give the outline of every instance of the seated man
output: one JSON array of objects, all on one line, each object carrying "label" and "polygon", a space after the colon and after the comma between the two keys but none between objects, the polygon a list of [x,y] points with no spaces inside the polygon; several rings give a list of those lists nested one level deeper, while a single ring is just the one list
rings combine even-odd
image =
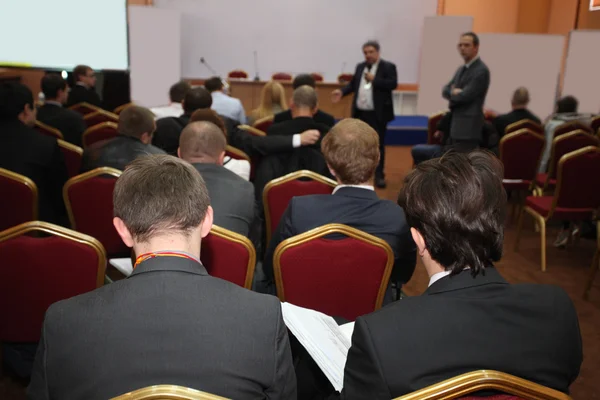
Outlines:
[{"label": "seated man", "polygon": [[505,135],[506,128],[510,125],[519,121],[527,119],[539,123],[541,123],[540,119],[527,108],[530,98],[528,90],[524,87],[519,87],[514,91],[511,103],[512,111],[506,114],[500,115],[493,119],[493,124],[500,138]]},{"label": "seated man", "polygon": [[82,146],[82,135],[87,127],[82,115],[78,112],[63,107],[67,100],[68,95],[67,84],[65,80],[59,75],[55,73],[49,73],[42,78],[41,85],[42,92],[44,93],[45,99],[43,106],[39,107],[37,114],[37,120],[43,123],[59,130],[63,135],[64,140],[78,146]]},{"label": "seated man", "polygon": [[180,138],[180,146],[178,150],[179,157],[193,165],[200,173],[207,187],[214,211],[214,223],[219,226],[248,237],[255,216],[254,195],[254,188],[252,184],[224,167],[223,163],[225,155],[226,139],[221,129],[211,122],[192,122],[185,127]]},{"label": "seated man", "polygon": [[[313,89],[316,88],[316,82],[314,78],[309,74],[298,74],[294,79],[292,85],[294,90],[302,86],[306,85],[312,87]],[[335,120],[333,116],[318,109],[313,116],[313,119],[317,122],[326,125],[331,128],[335,124]],[[274,124],[292,119],[292,115],[291,110],[287,110],[276,114],[274,118]]]},{"label": "seated man", "polygon": [[421,163],[405,179],[399,200],[406,213],[419,254],[429,277],[429,287],[423,295],[405,298],[374,313],[360,317],[356,321],[344,373],[344,389],[340,397],[347,399],[388,399],[403,395],[461,374],[480,369],[498,370],[568,393],[570,385],[578,376],[582,360],[582,345],[577,315],[571,300],[560,287],[545,285],[508,283],[493,266],[502,256],[506,203],[506,194],[502,185],[502,164],[487,152],[475,151],[469,154],[448,153],[441,158]]},{"label": "seated man", "polygon": [[107,399],[139,388],[166,383],[188,387],[235,399],[257,398],[280,399],[296,399],[296,385],[286,326],[283,322],[280,303],[276,298],[258,294],[221,279],[210,277],[199,259],[202,239],[208,235],[212,226],[213,214],[207,189],[199,173],[188,163],[167,155],[153,155],[134,160],[117,181],[114,192],[114,225],[121,238],[138,256],[131,276],[88,293],[55,303],[47,311],[34,368],[27,395],[31,399]]},{"label": "seated man", "polygon": [[213,100],[211,108],[220,115],[230,118],[240,124],[246,124],[246,117],[244,109],[240,100],[229,96],[224,91],[224,86],[220,77],[213,77],[205,81],[204,86],[211,94]]},{"label": "seated man", "polygon": [[180,81],[171,86],[169,93],[170,104],[166,106],[150,108],[154,114],[156,119],[164,118],[169,117],[180,117],[184,113],[182,105],[184,99],[186,94],[191,88],[190,84],[185,81]]},{"label": "seated man", "polygon": [[32,128],[35,123],[36,115],[32,92],[25,86],[19,83],[0,83],[0,167],[28,177],[37,185],[38,193],[39,219],[45,221],[62,225],[68,225],[62,193],[62,189],[68,177],[63,155],[57,143],[56,139],[43,135]]},{"label": "seated man", "polygon": [[323,140],[322,147],[327,165],[339,184],[331,195],[315,195],[295,197],[291,200],[272,237],[266,253],[263,268],[269,293],[274,293],[273,258],[274,250],[283,240],[329,223],[340,223],[356,228],[385,240],[394,251],[395,261],[391,281],[408,282],[414,271],[416,259],[416,252],[402,208],[390,201],[379,199],[373,188],[375,171],[379,161],[379,135],[367,124],[357,119],[345,119],[335,125]]},{"label": "seated man", "polygon": [[95,74],[91,67],[84,65],[77,65],[73,71],[75,81],[75,85],[71,89],[68,96],[67,106],[71,106],[82,102],[86,102],[97,107],[102,107],[102,102],[99,95],[95,90],[96,78]]},{"label": "seated man", "polygon": [[95,143],[85,149],[83,154],[82,167],[83,172],[91,170],[99,167],[111,167],[123,171],[128,164],[140,156],[151,154],[165,154],[162,150],[156,147],[151,144],[153,133],[156,126],[152,112],[148,108],[137,106],[130,106],[123,110],[119,115],[118,130],[119,134],[117,137]]}]

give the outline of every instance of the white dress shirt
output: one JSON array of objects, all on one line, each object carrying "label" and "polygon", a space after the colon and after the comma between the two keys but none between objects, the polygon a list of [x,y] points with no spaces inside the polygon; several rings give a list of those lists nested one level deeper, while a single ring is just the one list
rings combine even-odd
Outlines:
[{"label": "white dress shirt", "polygon": [[439,272],[431,276],[430,279],[428,286],[429,287],[437,281],[449,275],[450,275],[451,271],[441,271],[443,272]]},{"label": "white dress shirt", "polygon": [[474,62],[480,58],[478,54],[476,56],[467,63],[465,64],[465,68],[467,68],[468,69]]},{"label": "white dress shirt", "polygon": [[362,189],[374,191],[375,190],[374,186],[370,185],[352,185],[342,184],[338,184],[334,189],[332,193],[332,194],[336,193],[339,189],[346,187],[360,188]]},{"label": "white dress shirt", "polygon": [[173,102],[167,106],[155,107],[150,109],[154,114],[156,119],[168,117],[180,117],[184,112],[181,103]]},{"label": "white dress shirt", "polygon": [[373,64],[370,71],[368,71],[366,65],[363,71],[360,82],[357,95],[357,109],[365,111],[374,111],[373,91],[373,87],[372,80],[367,89],[366,85],[369,83],[366,81],[365,74],[366,72],[370,72],[374,76],[376,75],[379,63],[379,59],[375,64]]},{"label": "white dress shirt", "polygon": [[251,167],[249,162],[245,160],[240,160],[234,159],[228,156],[225,156],[223,166],[227,169],[233,172],[247,181],[249,181],[250,175],[250,171]]},{"label": "white dress shirt", "polygon": [[216,91],[211,93],[213,101],[211,108],[213,110],[219,114],[235,120],[242,124],[246,124],[246,116],[241,102],[239,99],[233,98],[220,91]]}]

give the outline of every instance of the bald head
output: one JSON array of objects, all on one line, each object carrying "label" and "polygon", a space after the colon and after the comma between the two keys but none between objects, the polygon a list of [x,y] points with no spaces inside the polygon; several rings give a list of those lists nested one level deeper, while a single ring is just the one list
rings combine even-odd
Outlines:
[{"label": "bald head", "polygon": [[292,108],[296,115],[294,116],[312,116],[316,112],[318,103],[317,93],[316,93],[315,89],[307,85],[303,85],[294,90],[292,98]]},{"label": "bald head", "polygon": [[180,138],[178,155],[183,159],[191,163],[210,163],[222,165],[226,146],[226,140],[221,129],[212,122],[204,121],[199,122],[192,122],[187,125],[182,132]]},{"label": "bald head", "polygon": [[526,87],[520,87],[516,89],[514,93],[511,101],[513,109],[524,108],[526,108],[529,102],[529,93]]}]

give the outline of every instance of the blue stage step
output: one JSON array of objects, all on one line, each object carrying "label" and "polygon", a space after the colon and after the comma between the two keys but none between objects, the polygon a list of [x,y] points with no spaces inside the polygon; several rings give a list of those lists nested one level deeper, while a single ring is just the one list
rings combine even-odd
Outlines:
[{"label": "blue stage step", "polygon": [[386,145],[391,145],[408,146],[427,142],[427,134],[428,116],[423,116],[416,115],[412,116],[396,116],[395,119],[388,124],[386,136]]}]

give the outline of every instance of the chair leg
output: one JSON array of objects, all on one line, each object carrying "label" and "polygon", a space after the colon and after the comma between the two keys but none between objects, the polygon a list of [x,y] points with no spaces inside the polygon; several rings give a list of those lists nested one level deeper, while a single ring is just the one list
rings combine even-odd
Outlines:
[{"label": "chair leg", "polygon": [[540,217],[541,218],[537,218],[539,225],[540,229],[541,247],[541,266],[542,272],[546,272],[546,226],[545,221],[544,219]]},{"label": "chair leg", "polygon": [[520,239],[525,211],[524,209],[521,209],[519,216],[517,228],[516,241],[515,240],[514,250],[516,253],[519,249]]},{"label": "chair leg", "polygon": [[589,274],[585,289],[583,296],[584,301],[589,299],[589,293],[593,284],[595,277],[597,273],[600,268],[600,248],[595,254],[591,266],[590,274]]}]

